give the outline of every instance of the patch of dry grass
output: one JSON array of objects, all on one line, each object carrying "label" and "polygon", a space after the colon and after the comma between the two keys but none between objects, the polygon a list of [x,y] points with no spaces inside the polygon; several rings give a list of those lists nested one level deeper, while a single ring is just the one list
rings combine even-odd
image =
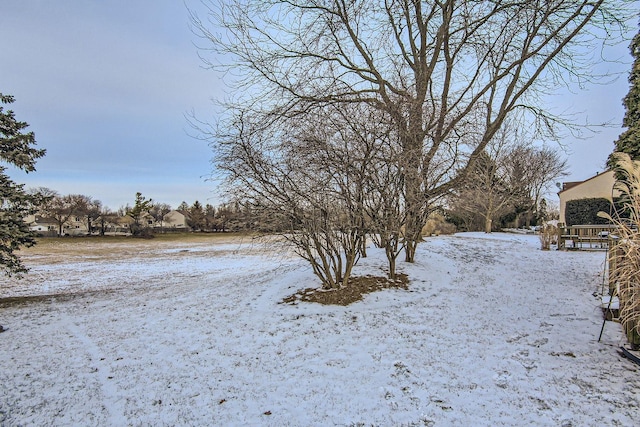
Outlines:
[{"label": "patch of dry grass", "polygon": [[45,256],[51,257],[55,255],[65,259],[76,256],[81,256],[85,258],[105,258],[118,257],[132,253],[142,253],[149,251],[168,248],[183,244],[235,243],[236,242],[251,241],[253,237],[247,234],[233,233],[158,233],[151,239],[144,239],[127,236],[108,236],[50,237],[38,238],[35,246],[21,249],[20,256],[36,257]]},{"label": "patch of dry grass", "polygon": [[299,291],[294,294],[283,299],[282,303],[295,304],[301,301],[318,303],[326,305],[339,305],[346,306],[362,299],[364,295],[385,289],[396,288],[408,290],[409,279],[407,275],[403,274],[399,274],[397,280],[392,280],[385,277],[369,276],[352,277],[349,281],[348,286],[344,286],[337,289],[326,290],[314,288],[309,288]]},{"label": "patch of dry grass", "polygon": [[[251,235],[224,233],[185,233],[175,234],[160,235],[157,239],[141,239],[123,236],[42,238],[36,246],[22,250],[20,256],[30,270],[22,277],[12,277],[0,276],[0,308],[4,305],[12,305],[64,298],[73,298],[88,292],[107,292],[114,286],[120,287],[124,281],[129,285],[138,283],[137,275],[129,275],[115,279],[111,278],[110,269],[115,268],[115,274],[128,264],[136,265],[143,270],[145,265],[169,265],[173,263],[202,261],[206,263],[218,258],[229,256],[272,254],[272,250],[256,243]],[[188,270],[168,274],[189,275]]]},{"label": "patch of dry grass", "polygon": [[30,295],[26,296],[4,297],[0,298],[0,309],[9,307],[24,306],[36,303],[48,303],[75,300],[75,299],[98,294],[102,295],[115,293],[117,291],[111,290],[98,290],[100,291],[91,290],[89,291],[83,291],[71,293],[48,294],[44,295]]}]

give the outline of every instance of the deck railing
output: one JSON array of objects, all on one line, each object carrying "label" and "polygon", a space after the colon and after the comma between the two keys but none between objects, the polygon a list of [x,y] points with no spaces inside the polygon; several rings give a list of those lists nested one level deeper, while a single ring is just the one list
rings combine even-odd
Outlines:
[{"label": "deck railing", "polygon": [[609,236],[616,233],[617,225],[573,225],[571,226],[560,226],[558,230],[559,234],[558,239],[558,249],[589,250],[606,250],[609,246]]}]

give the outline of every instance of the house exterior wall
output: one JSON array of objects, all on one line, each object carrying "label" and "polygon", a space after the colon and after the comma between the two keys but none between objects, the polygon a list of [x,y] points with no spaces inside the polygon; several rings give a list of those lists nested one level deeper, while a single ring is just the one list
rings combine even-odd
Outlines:
[{"label": "house exterior wall", "polygon": [[30,231],[36,232],[41,235],[57,235],[57,231],[58,229],[57,225],[53,220],[41,217],[40,215],[29,215],[22,220],[29,225]]},{"label": "house exterior wall", "polygon": [[29,229],[42,235],[46,235],[51,234],[57,235],[57,227],[55,224],[51,223],[47,223],[39,222],[37,223],[33,222],[35,223],[30,223]]},{"label": "house exterior wall", "polygon": [[163,219],[164,219],[164,227],[166,228],[187,229],[188,227],[185,215],[180,212],[176,210],[173,210],[165,215]]},{"label": "house exterior wall", "polygon": [[83,218],[78,216],[72,215],[63,227],[63,233],[68,234],[72,236],[85,235],[89,233],[89,229],[88,231],[87,226],[83,221]]},{"label": "house exterior wall", "polygon": [[576,200],[590,198],[605,198],[612,201],[612,194],[615,181],[615,173],[612,171],[606,171],[569,188],[558,193],[560,200],[560,215],[559,222],[566,225],[566,203],[571,200]]}]

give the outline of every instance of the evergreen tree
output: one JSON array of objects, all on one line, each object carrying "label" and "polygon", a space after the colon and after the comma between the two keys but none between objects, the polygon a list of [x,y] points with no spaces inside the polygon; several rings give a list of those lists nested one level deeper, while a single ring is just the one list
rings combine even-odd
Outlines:
[{"label": "evergreen tree", "polygon": [[131,226],[131,231],[133,235],[137,236],[141,235],[145,235],[147,228],[142,223],[143,216],[148,213],[152,206],[152,199],[145,199],[140,192],[136,192],[134,207],[127,210],[126,215],[133,219],[133,223]]},{"label": "evergreen tree", "polygon": [[209,231],[213,229],[215,224],[215,217],[216,211],[215,207],[210,204],[206,204],[204,212],[205,212],[205,230]]},{"label": "evergreen tree", "polygon": [[[25,192],[24,185],[17,184],[8,177],[4,166],[0,166],[0,269],[7,275],[18,274],[28,271],[14,252],[21,247],[28,247],[35,244],[35,235],[23,220],[27,215],[35,213],[37,206],[42,202],[43,196],[38,193],[32,194]],[[0,161],[10,164],[28,173],[35,170],[35,160],[45,155],[45,151],[34,148],[36,143],[34,133],[24,131],[29,124],[17,121],[12,110],[4,111],[2,104],[9,104],[14,102],[14,97],[0,94]]]},{"label": "evergreen tree", "polygon": [[[633,39],[630,46],[631,53],[634,59],[629,78],[630,85],[630,89],[623,101],[626,111],[623,121],[623,125],[629,129],[621,134],[615,144],[614,152],[623,152],[629,154],[634,161],[640,159],[640,31]],[[611,155],[608,160],[608,166],[613,167],[615,163]]]},{"label": "evergreen tree", "polygon": [[204,229],[206,224],[205,219],[205,212],[200,202],[196,200],[192,206],[188,209],[189,216],[187,220],[188,225],[192,228],[193,231],[196,231]]}]

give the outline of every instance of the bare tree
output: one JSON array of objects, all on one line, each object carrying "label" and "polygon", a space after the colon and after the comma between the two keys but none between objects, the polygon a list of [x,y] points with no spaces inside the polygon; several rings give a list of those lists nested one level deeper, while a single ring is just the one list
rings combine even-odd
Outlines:
[{"label": "bare tree", "polygon": [[384,156],[377,157],[377,164],[369,175],[365,186],[367,194],[364,206],[366,216],[371,237],[378,247],[384,248],[388,263],[388,277],[396,280],[396,269],[397,259],[404,247],[405,242],[404,233],[404,226],[406,218],[406,214],[404,210],[402,176],[400,169],[395,167],[395,163],[388,160],[393,158],[393,152],[389,151],[388,157]]},{"label": "bare tree", "polygon": [[299,255],[308,261],[325,288],[334,288],[347,285],[354,266],[360,256],[365,236],[363,210],[362,206],[364,195],[363,181],[360,171],[368,169],[361,166],[361,152],[351,149],[356,146],[348,136],[349,130],[343,127],[343,110],[328,107],[323,110],[318,109],[313,117],[308,116],[298,122],[280,121],[278,128],[271,124],[264,126],[263,116],[254,122],[249,114],[242,116],[218,147],[217,155],[221,162],[220,166],[228,172],[234,198],[241,200],[257,218],[267,218],[282,229],[282,236],[293,244]]},{"label": "bare tree", "polygon": [[525,215],[524,225],[529,226],[532,220],[537,219],[539,206],[543,197],[550,189],[558,178],[567,175],[567,162],[561,156],[557,150],[547,146],[541,147],[529,147],[522,145],[516,145],[505,160],[510,170],[511,179],[513,191],[522,195],[519,200],[520,215]]},{"label": "bare tree", "polygon": [[538,216],[538,210],[545,192],[557,178],[566,173],[566,161],[562,159],[557,151],[546,146],[542,147],[528,146],[523,142],[515,125],[501,129],[495,140],[486,148],[467,177],[458,188],[454,189],[448,199],[450,212],[455,216],[467,221],[474,230],[477,226],[477,219],[482,218],[484,232],[490,233],[495,226],[496,220],[508,214],[527,215],[528,221]]},{"label": "bare tree", "polygon": [[47,187],[34,187],[36,188],[32,188],[28,189],[28,193],[33,195],[37,194],[44,198],[49,200],[53,198],[54,197],[59,195],[57,191],[54,190]]},{"label": "bare tree", "polygon": [[530,113],[533,124],[553,125],[553,118],[542,109],[536,98],[540,90],[571,78],[587,79],[588,50],[583,48],[597,32],[593,27],[605,28],[608,38],[620,33],[620,24],[633,13],[632,1],[512,1],[446,0],[435,2],[388,0],[383,1],[299,0],[226,0],[209,2],[211,11],[207,22],[192,15],[194,25],[210,45],[206,47],[229,62],[220,66],[231,75],[239,91],[235,102],[226,104],[234,120],[250,111],[277,122],[276,117],[298,118],[324,106],[337,103],[365,103],[384,112],[393,120],[402,148],[399,164],[403,172],[405,207],[406,259],[413,262],[421,231],[432,202],[458,185],[508,117],[520,111]]},{"label": "bare tree", "polygon": [[75,197],[78,195],[64,195],[66,196],[55,195],[44,204],[42,209],[44,214],[49,218],[53,219],[58,227],[58,236],[63,236],[63,227],[76,212],[78,199]]},{"label": "bare tree", "polygon": [[74,208],[74,214],[81,217],[87,229],[88,234],[91,234],[93,230],[93,223],[100,217],[102,208],[102,202],[89,196],[83,195],[73,195],[75,207]]},{"label": "bare tree", "polygon": [[148,212],[151,215],[155,222],[160,224],[161,230],[164,234],[164,218],[171,210],[170,204],[162,203],[154,203],[150,208]]},{"label": "bare tree", "polygon": [[467,178],[458,188],[453,191],[453,197],[450,197],[450,209],[457,215],[468,220],[469,224],[477,223],[476,217],[482,220],[482,227],[486,233],[491,233],[496,219],[511,211],[520,194],[510,188],[508,171],[504,162],[504,156],[492,157],[498,153],[490,154],[486,152],[481,155]]},{"label": "bare tree", "polygon": [[523,153],[519,148],[526,145],[520,138],[519,127],[517,123],[505,123],[478,158],[473,167],[467,174],[466,179],[453,189],[448,197],[449,211],[466,223],[467,229],[473,230],[482,228],[486,233],[491,233],[500,217],[513,211],[515,206],[523,204],[527,196],[522,187],[523,180],[518,166],[532,161],[531,157],[519,157]]},{"label": "bare tree", "polygon": [[98,219],[98,222],[100,226],[100,235],[104,236],[107,229],[113,225],[111,224],[116,224],[119,217],[119,213],[112,211],[109,207],[103,206],[100,211],[100,215]]}]

